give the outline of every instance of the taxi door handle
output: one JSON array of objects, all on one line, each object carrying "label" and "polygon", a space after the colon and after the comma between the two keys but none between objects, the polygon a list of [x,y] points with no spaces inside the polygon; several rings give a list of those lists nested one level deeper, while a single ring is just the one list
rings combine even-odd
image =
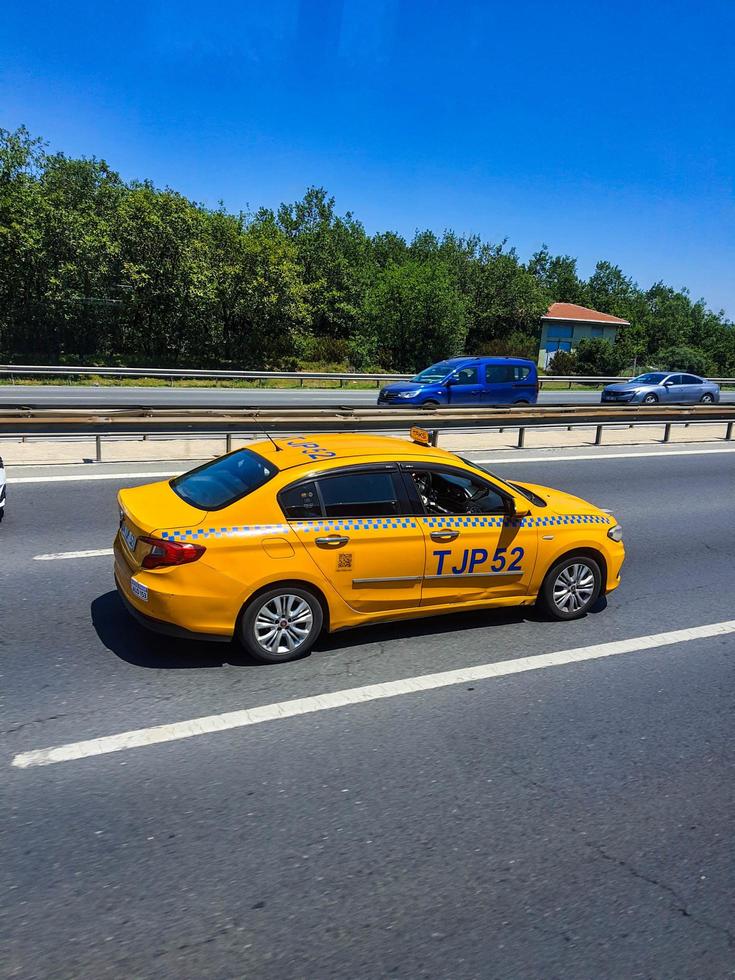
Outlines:
[{"label": "taxi door handle", "polygon": [[449,542],[455,540],[459,535],[459,531],[455,530],[444,530],[440,531],[432,531],[430,534],[431,539],[436,542]]},{"label": "taxi door handle", "polygon": [[327,537],[317,537],[315,540],[316,545],[322,548],[338,548],[348,543],[350,537],[346,536],[331,535]]}]

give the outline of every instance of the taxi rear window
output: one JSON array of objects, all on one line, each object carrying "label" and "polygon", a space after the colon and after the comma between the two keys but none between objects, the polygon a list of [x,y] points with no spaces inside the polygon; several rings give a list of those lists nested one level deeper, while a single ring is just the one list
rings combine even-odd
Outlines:
[{"label": "taxi rear window", "polygon": [[251,450],[244,449],[207,463],[170,481],[170,485],[180,498],[190,505],[202,510],[217,510],[227,506],[242,498],[265,484],[278,472],[278,468]]}]

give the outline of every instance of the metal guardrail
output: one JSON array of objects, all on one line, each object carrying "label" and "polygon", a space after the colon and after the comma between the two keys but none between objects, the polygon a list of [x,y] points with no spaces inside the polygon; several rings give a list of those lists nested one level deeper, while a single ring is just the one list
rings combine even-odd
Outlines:
[{"label": "metal guardrail", "polygon": [[594,445],[602,445],[604,429],[663,425],[663,443],[670,442],[672,427],[722,423],[724,440],[732,440],[735,423],[735,409],[728,406],[699,406],[694,408],[658,407],[581,409],[577,407],[534,408],[481,411],[474,409],[437,410],[421,413],[399,410],[389,413],[366,410],[323,411],[287,410],[213,414],[206,416],[184,411],[177,413],[158,411],[138,413],[123,410],[103,415],[53,411],[28,412],[18,411],[0,415],[0,438],[47,439],[75,436],[90,436],[95,438],[95,460],[103,461],[103,442],[104,438],[183,439],[222,438],[228,452],[236,436],[320,432],[406,431],[412,423],[419,421],[432,431],[432,443],[436,446],[441,430],[515,429],[518,433],[516,447],[524,448],[526,430],[595,427]]},{"label": "metal guardrail", "polygon": [[[122,378],[158,378],[172,382],[178,379],[242,380],[262,382],[269,380],[285,380],[298,381],[301,388],[305,381],[335,381],[342,387],[347,383],[371,381],[378,387],[384,383],[411,379],[412,375],[362,372],[311,372],[212,370],[206,369],[123,367],[65,366],[41,365],[0,365],[0,378],[7,377],[13,384],[16,377],[52,377],[69,378],[87,376]],[[540,386],[555,383],[584,384],[597,386],[627,381],[627,376],[583,376],[573,375],[563,376],[539,375]],[[735,378],[711,378],[717,384],[735,386]]]}]

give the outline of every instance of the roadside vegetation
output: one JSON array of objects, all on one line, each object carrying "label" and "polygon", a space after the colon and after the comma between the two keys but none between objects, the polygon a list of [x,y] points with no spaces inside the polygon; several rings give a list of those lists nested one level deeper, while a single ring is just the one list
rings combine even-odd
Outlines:
[{"label": "roadside vegetation", "polygon": [[553,300],[578,303],[630,320],[615,346],[599,339],[583,342],[576,354],[556,355],[549,373],[612,374],[653,367],[724,376],[735,375],[735,331],[732,322],[683,290],[658,282],[644,290],[610,261],[600,261],[588,280],[579,275],[575,258],[541,249],[524,262],[506,242],[488,243],[475,236],[418,231],[410,241],[390,230],[370,235],[351,212],[340,216],[325,189],[309,188],[299,202],[237,214],[203,207],[171,189],[123,179],[102,159],[75,159],[47,151],[43,142],[22,129],[0,132],[0,358],[1,362],[215,368],[410,372],[456,352],[537,356],[541,316]]}]

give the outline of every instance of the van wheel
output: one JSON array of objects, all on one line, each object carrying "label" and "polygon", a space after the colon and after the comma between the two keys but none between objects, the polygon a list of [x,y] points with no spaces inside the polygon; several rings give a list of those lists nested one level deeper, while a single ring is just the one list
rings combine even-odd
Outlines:
[{"label": "van wheel", "polygon": [[306,655],[312,648],[322,629],[323,613],[320,602],[313,593],[295,586],[283,585],[256,596],[247,606],[241,619],[239,633],[242,644],[253,657],[261,662],[272,663],[285,662]]},{"label": "van wheel", "polygon": [[539,604],[543,610],[556,619],[570,620],[582,617],[595,602],[600,595],[602,583],[600,567],[594,560],[586,556],[572,555],[557,562],[548,572],[544,580],[538,599]]}]

